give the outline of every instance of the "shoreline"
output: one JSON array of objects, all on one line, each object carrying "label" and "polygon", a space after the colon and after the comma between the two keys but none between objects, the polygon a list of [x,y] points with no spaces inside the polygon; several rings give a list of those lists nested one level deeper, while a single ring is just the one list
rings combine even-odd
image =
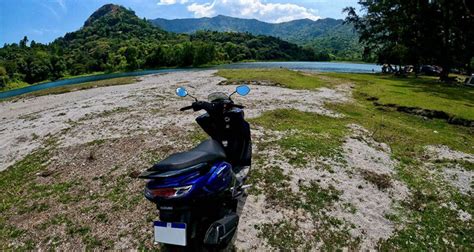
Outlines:
[{"label": "shoreline", "polygon": [[[140,76],[162,72],[205,70],[220,69],[221,67],[225,69],[225,66],[230,66],[234,65],[236,66],[248,64],[276,64],[280,63],[285,64],[295,64],[302,63],[309,64],[313,63],[334,64],[345,64],[368,65],[373,65],[373,63],[350,62],[328,61],[251,61],[247,62],[240,62],[206,65],[198,67],[183,67],[181,68],[177,67],[139,70],[128,72],[125,71],[121,72],[106,73],[104,72],[99,74],[95,73],[64,77],[54,81],[45,81],[36,83],[23,87],[0,91],[0,101],[5,99],[40,90],[54,87],[78,84],[84,83],[92,81],[111,79],[122,77],[136,76]],[[28,90],[30,89],[34,89],[31,91],[22,92],[22,90]],[[52,85],[51,87],[41,88],[43,86],[47,86]],[[60,84],[64,82],[70,82],[65,84]],[[304,70],[310,70],[309,68]],[[314,70],[319,70],[315,68]]]}]

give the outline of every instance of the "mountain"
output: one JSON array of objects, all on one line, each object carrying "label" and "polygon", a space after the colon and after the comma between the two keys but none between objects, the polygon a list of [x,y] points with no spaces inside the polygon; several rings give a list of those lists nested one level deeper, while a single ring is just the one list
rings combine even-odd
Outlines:
[{"label": "mountain", "polygon": [[199,30],[206,30],[226,32],[248,32],[252,34],[264,35],[278,37],[295,43],[304,44],[311,41],[311,40],[343,25],[343,21],[329,18],[315,21],[304,19],[281,23],[268,23],[253,19],[243,19],[220,15],[212,18],[200,18],[178,19],[170,20],[158,18],[150,21],[155,25],[165,30],[178,33],[193,33]]},{"label": "mountain", "polygon": [[253,19],[243,19],[219,15],[212,18],[199,18],[177,19],[170,20],[159,18],[151,20],[152,24],[165,30],[171,32],[191,34],[199,30],[207,30],[225,32],[246,32],[257,35],[264,35],[277,37],[290,42],[306,46],[311,46],[321,52],[322,51],[333,54],[335,58],[356,59],[360,59],[362,49],[358,42],[358,36],[351,25],[345,24],[340,20],[330,18],[315,20],[303,19],[280,23],[268,23]]},{"label": "mountain", "polygon": [[64,40],[70,43],[78,39],[92,40],[101,38],[118,39],[128,39],[132,37],[140,39],[151,40],[160,40],[165,39],[170,36],[170,33],[150,25],[148,21],[137,17],[133,10],[127,9],[122,6],[111,4],[106,4],[94,12],[85,22],[82,28],[77,31],[65,34],[64,38],[59,38],[58,40]]},{"label": "mountain", "polygon": [[66,76],[98,72],[132,71],[139,69],[150,69],[164,67],[177,67],[196,66],[234,61],[253,60],[304,60],[308,61],[328,59],[324,55],[315,53],[313,49],[303,47],[274,37],[244,33],[202,31],[191,34],[179,34],[161,29],[153,25],[147,20],[138,18],[133,10],[117,5],[107,4],[95,11],[84,23],[83,27],[76,31],[67,33],[46,45],[31,41],[30,45],[27,36],[18,43],[7,44],[0,49],[0,89],[10,83],[26,82],[33,83],[48,80],[53,80]]}]

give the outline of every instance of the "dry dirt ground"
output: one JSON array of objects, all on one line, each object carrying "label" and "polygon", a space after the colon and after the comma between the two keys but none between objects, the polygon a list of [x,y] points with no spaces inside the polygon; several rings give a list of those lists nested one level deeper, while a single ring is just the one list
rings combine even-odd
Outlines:
[{"label": "dry dirt ground", "polygon": [[[83,248],[122,249],[153,248],[151,223],[157,217],[155,207],[142,196],[144,182],[134,178],[136,174],[167,155],[190,148],[199,137],[193,120],[199,114],[178,112],[179,108],[190,104],[191,98],[177,98],[173,91],[179,86],[184,86],[196,97],[204,98],[212,91],[232,92],[236,86],[216,86],[223,78],[215,76],[215,71],[192,71],[142,77],[136,84],[100,88],[0,103],[0,170],[15,168],[15,163],[44,148],[49,149],[41,168],[28,180],[37,190],[34,200],[1,208],[5,226],[11,237],[1,246],[10,247],[73,249]],[[345,138],[340,159],[309,158],[304,166],[294,166],[277,146],[265,144],[295,132],[288,131],[282,132],[260,127],[253,127],[254,151],[265,158],[256,161],[253,169],[274,169],[285,178],[284,193],[289,197],[307,193],[310,187],[318,189],[321,197],[328,200],[319,208],[313,209],[319,203],[307,200],[301,203],[303,207],[295,208],[268,196],[258,184],[251,190],[243,211],[235,246],[240,250],[272,250],[278,242],[262,236],[262,232],[274,232],[276,226],[287,226],[296,244],[304,244],[300,249],[320,249],[332,246],[359,249],[375,249],[379,241],[389,238],[397,229],[388,216],[411,194],[406,185],[395,179],[397,161],[391,159],[391,150],[386,144],[376,142],[365,129],[358,125],[347,125],[350,134]],[[335,117],[342,116],[325,108],[324,103],[347,102],[351,100],[351,84],[347,83],[333,89],[323,88],[316,90],[294,90],[271,86],[252,86],[251,94],[245,97],[235,97],[236,102],[247,106],[246,115],[250,118],[258,117],[262,112],[280,108],[292,108]],[[473,173],[453,168],[443,173],[448,181],[465,193],[470,193]],[[472,155],[452,151],[442,146],[428,146],[426,152],[435,159],[474,159]],[[316,239],[310,244],[298,241],[314,234],[317,229],[328,230],[320,240]],[[369,182],[375,177],[387,184],[378,184]],[[471,219],[470,215],[460,213],[460,218]],[[27,194],[29,190],[20,190],[19,196]]]}]

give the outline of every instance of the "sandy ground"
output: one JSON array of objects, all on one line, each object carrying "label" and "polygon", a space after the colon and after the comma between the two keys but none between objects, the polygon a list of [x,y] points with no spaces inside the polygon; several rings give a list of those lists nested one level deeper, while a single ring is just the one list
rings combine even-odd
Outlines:
[{"label": "sandy ground", "polygon": [[[198,113],[177,111],[181,107],[189,105],[193,99],[176,97],[174,90],[179,86],[185,86],[190,94],[203,99],[212,91],[232,92],[236,86],[216,86],[225,79],[215,76],[215,71],[191,71],[141,77],[137,84],[98,88],[57,95],[52,95],[0,103],[0,172],[43,145],[44,140],[54,136],[59,145],[47,168],[54,176],[37,177],[36,182],[43,184],[80,180],[82,184],[77,185],[76,193],[81,200],[67,205],[55,205],[45,212],[22,215],[8,220],[19,227],[26,228],[40,226],[59,215],[76,219],[93,227],[89,234],[100,239],[114,241],[110,248],[121,249],[134,248],[139,240],[149,244],[153,232],[147,224],[156,216],[153,205],[144,200],[142,195],[143,181],[129,178],[129,174],[142,170],[151,163],[171,153],[189,148],[192,144],[185,137],[195,129],[194,120]],[[290,178],[290,191],[297,193],[301,183],[306,184],[315,181],[325,188],[334,188],[342,193],[339,198],[330,208],[326,216],[341,220],[349,226],[348,232],[352,240],[360,240],[360,249],[375,249],[378,241],[386,239],[395,232],[394,224],[386,218],[400,202],[410,196],[407,186],[395,179],[397,161],[391,159],[391,149],[385,144],[374,141],[365,129],[357,125],[347,125],[351,134],[347,137],[343,146],[343,160],[311,160],[306,168],[295,169],[277,147],[258,153],[268,157],[264,165],[279,165]],[[251,86],[251,94],[245,97],[234,97],[235,102],[246,105],[246,117],[256,117],[264,111],[280,108],[293,108],[335,117],[342,116],[325,108],[324,103],[346,102],[351,99],[350,82],[334,89],[322,88],[314,91],[304,90],[294,90],[272,86]],[[255,229],[255,225],[276,222],[287,218],[295,219],[301,236],[309,235],[324,223],[304,212],[270,206],[263,195],[250,195],[244,208],[235,245],[237,249],[250,250],[271,250]],[[65,229],[52,226],[43,231],[53,236],[41,242],[40,248],[48,248],[63,236],[63,245],[56,247],[65,250],[78,247],[82,241],[78,238],[64,238]],[[253,128],[252,136],[256,144],[274,140],[295,132],[278,132],[261,128]],[[427,151],[443,159],[473,159],[473,157],[441,147],[427,147]],[[385,176],[390,179],[390,187],[380,188],[364,180],[364,173]],[[102,200],[118,184],[124,186],[128,198],[113,198]],[[97,223],[96,218],[99,211],[114,221],[119,231],[108,229],[109,225]],[[119,203],[137,202],[110,213],[111,202]],[[470,181],[453,181],[454,186],[458,185],[461,191],[467,189],[472,180],[472,173]],[[331,171],[318,168],[323,163],[332,167]],[[466,214],[460,212],[460,218],[471,219]],[[72,213],[70,209],[81,209],[78,213]],[[314,244],[313,248],[320,248],[320,244]],[[462,178],[466,176],[449,176],[453,177]],[[39,234],[32,233],[33,238]]]},{"label": "sandy ground", "polygon": [[[178,109],[191,103],[191,98],[178,98],[173,91],[179,86],[186,86],[190,94],[203,99],[211,92],[217,90],[227,92],[235,91],[235,86],[215,86],[224,79],[214,76],[215,71],[200,71],[198,72],[184,72],[142,77],[138,84],[91,89],[64,94],[25,99],[15,102],[6,102],[0,103],[0,113],[2,120],[0,127],[0,171],[22,158],[40,145],[43,137],[49,135],[53,135],[65,129],[72,129],[69,133],[62,136],[61,145],[66,146],[79,144],[102,138],[113,138],[155,131],[168,126],[189,127],[196,115],[192,113],[179,113]],[[262,112],[277,108],[295,108],[306,111],[310,111],[337,116],[337,115],[323,107],[324,102],[333,101],[344,102],[347,98],[347,90],[334,90],[324,88],[317,92],[262,86],[252,86],[252,94],[247,97],[235,97],[235,101],[247,105],[246,114],[252,118]],[[104,118],[110,113],[119,112],[126,110],[130,113],[116,115],[111,121]],[[88,124],[80,124],[86,120]]]}]

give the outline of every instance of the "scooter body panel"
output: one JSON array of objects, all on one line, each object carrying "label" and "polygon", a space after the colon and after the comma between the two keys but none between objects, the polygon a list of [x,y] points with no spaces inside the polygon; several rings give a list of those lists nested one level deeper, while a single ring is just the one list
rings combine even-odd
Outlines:
[{"label": "scooter body panel", "polygon": [[[197,171],[186,174],[184,174],[174,177],[150,180],[147,184],[145,190],[145,194],[146,198],[160,205],[160,204],[169,205],[174,203],[187,202],[191,199],[195,201],[201,199],[208,197],[212,197],[217,194],[227,191],[232,187],[235,180],[234,174],[232,172],[232,166],[226,162],[217,162],[207,171]],[[191,188],[187,193],[180,197],[172,198],[166,198],[152,195],[152,191],[156,189],[167,188],[178,188],[185,187],[187,186],[191,186]]]}]

